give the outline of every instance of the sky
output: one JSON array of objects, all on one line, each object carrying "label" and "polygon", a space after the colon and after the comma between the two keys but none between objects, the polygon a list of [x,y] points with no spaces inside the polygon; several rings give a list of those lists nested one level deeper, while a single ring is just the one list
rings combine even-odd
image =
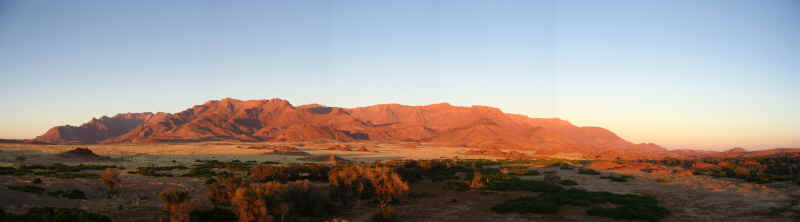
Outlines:
[{"label": "sky", "polygon": [[601,126],[634,143],[652,142],[669,148],[723,150],[737,146],[752,149],[800,146],[800,100],[798,96],[800,78],[800,0],[745,1],[731,0],[701,1],[527,1],[432,1],[424,0],[370,1],[331,0],[255,1],[100,1],[30,1],[0,1],[0,138],[32,138],[57,125],[79,125],[93,118],[127,112],[178,112],[208,100],[226,98],[248,99],[283,98],[296,105],[316,103],[332,106],[351,107],[390,103],[422,105],[444,102],[462,106],[486,105],[533,117],[561,118],[580,126]]}]

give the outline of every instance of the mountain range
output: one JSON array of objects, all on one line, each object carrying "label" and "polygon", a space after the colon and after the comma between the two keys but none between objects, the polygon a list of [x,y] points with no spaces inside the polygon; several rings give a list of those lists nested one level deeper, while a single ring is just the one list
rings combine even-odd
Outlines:
[{"label": "mountain range", "polygon": [[32,142],[56,144],[99,144],[212,141],[226,140],[255,142],[260,141],[333,141],[352,142],[363,141],[395,143],[399,142],[428,143],[446,146],[457,146],[484,149],[506,149],[523,150],[552,157],[598,159],[635,158],[655,158],[708,155],[711,153],[686,151],[671,152],[655,144],[649,143],[634,144],[621,138],[609,130],[598,127],[578,127],[565,120],[550,118],[532,118],[524,115],[504,113],[498,108],[483,106],[460,107],[444,103],[422,106],[411,106],[396,104],[385,104],[354,108],[329,107],[317,104],[294,106],[285,100],[277,99],[244,101],[227,98],[220,100],[212,100],[177,113],[126,113],[92,120],[80,126],[58,126],[35,138]]},{"label": "mountain range", "polygon": [[255,100],[244,101],[228,98],[220,100],[212,100],[177,113],[126,113],[92,120],[80,126],[58,126],[35,138],[34,142],[57,144],[97,144],[126,143],[180,142],[227,140],[246,141],[336,141],[421,142],[443,145],[490,149],[513,149],[534,151],[538,154],[553,155],[579,155],[585,158],[609,158],[619,156],[644,156],[665,153],[666,149],[654,144],[636,144],[626,141],[610,131],[599,127],[578,127],[564,120],[551,118],[533,118],[522,115],[505,113],[496,108],[484,106],[461,107],[443,103],[424,106],[411,106],[396,104],[385,104],[354,108],[331,107],[315,104],[295,106],[283,99]]}]

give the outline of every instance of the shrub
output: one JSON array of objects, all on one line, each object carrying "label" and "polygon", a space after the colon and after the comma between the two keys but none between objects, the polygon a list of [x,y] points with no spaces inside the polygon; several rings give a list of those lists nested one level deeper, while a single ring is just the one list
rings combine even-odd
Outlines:
[{"label": "shrub", "polygon": [[120,174],[119,170],[114,169],[110,168],[106,168],[106,170],[101,173],[100,176],[101,181],[109,188],[109,192],[113,191],[115,186],[120,183],[119,174]]},{"label": "shrub", "polygon": [[238,188],[232,198],[231,202],[235,209],[234,213],[238,216],[240,222],[273,222],[273,217],[270,213],[269,206],[275,206],[278,198],[277,197],[280,190],[280,183],[274,182],[268,182],[264,184],[251,184]]},{"label": "shrub", "polygon": [[375,195],[382,206],[386,205],[398,197],[407,193],[409,189],[408,185],[395,171],[388,167],[384,166],[380,166],[372,167],[360,164],[354,164],[330,171],[329,175],[329,179],[331,187],[331,193],[332,199],[347,202],[349,199],[370,197],[370,195]]},{"label": "shrub", "polygon": [[[483,178],[481,173],[479,172],[475,172],[471,183],[469,188],[475,190],[484,188],[486,185],[485,179]],[[503,173],[506,174],[508,173]]]},{"label": "shrub", "polygon": [[223,177],[219,179],[222,182],[218,182],[215,180],[211,181],[207,186],[209,193],[209,198],[215,208],[223,206],[230,206],[230,201],[233,196],[235,192],[239,187],[243,186],[244,182],[240,178],[236,177]]},{"label": "shrub", "polygon": [[168,212],[170,215],[170,222],[190,222],[190,213],[192,210],[193,205],[188,191],[179,190],[171,189],[166,189],[159,193],[159,198],[163,203],[163,210]]},{"label": "shrub", "polygon": [[401,177],[388,167],[377,167],[367,173],[366,178],[375,189],[375,193],[382,207],[385,206],[397,198],[406,194],[409,190],[408,184],[400,178]]},{"label": "shrub", "polygon": [[33,180],[32,183],[35,184],[41,184],[43,181],[39,178],[37,178]]}]

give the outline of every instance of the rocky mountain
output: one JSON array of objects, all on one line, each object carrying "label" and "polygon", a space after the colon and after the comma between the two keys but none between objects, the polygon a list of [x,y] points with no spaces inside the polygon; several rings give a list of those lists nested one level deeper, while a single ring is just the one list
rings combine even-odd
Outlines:
[{"label": "rocky mountain", "polygon": [[54,127],[34,141],[59,144],[68,143],[135,143],[225,140],[252,141],[311,141],[324,140],[339,141],[422,142],[453,146],[530,150],[539,154],[573,156],[577,155],[588,158],[644,157],[663,154],[667,150],[654,144],[633,144],[605,129],[597,127],[578,127],[561,119],[533,118],[522,115],[504,113],[497,108],[482,106],[460,107],[445,103],[422,106],[410,106],[395,104],[386,104],[355,108],[329,107],[317,104],[294,106],[287,101],[279,99],[242,101],[234,99],[224,99],[206,102],[175,114],[157,113],[131,113],[95,119],[79,127],[69,126]]},{"label": "rocky mountain", "polygon": [[127,113],[123,114],[118,114],[112,117],[108,117],[104,116],[99,119],[94,119],[80,126],[73,126],[67,125],[54,127],[50,129],[44,134],[35,138],[34,141],[43,143],[62,144],[90,144],[97,143],[104,140],[122,135],[141,125],[157,116],[164,116],[169,114],[160,113],[158,114],[148,113]]}]

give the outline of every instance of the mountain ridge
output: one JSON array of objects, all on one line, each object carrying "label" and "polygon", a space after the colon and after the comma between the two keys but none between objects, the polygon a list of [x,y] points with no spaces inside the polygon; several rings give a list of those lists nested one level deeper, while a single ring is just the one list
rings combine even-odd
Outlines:
[{"label": "mountain ridge", "polygon": [[264,141],[313,141],[317,140],[340,141],[421,142],[445,145],[490,149],[494,148],[528,150],[541,154],[580,154],[587,158],[645,157],[666,154],[667,150],[655,144],[635,144],[625,140],[609,130],[599,127],[578,127],[567,121],[555,118],[534,118],[519,114],[504,113],[498,108],[478,105],[468,106],[454,106],[448,103],[440,103],[421,106],[412,106],[397,104],[383,104],[352,108],[331,107],[318,104],[295,106],[288,101],[280,99],[242,100],[227,98],[219,100],[211,100],[177,113],[128,113],[92,120],[79,126],[59,126],[51,128],[44,134],[33,140],[37,142],[57,144],[95,144],[208,141],[213,140]]}]

